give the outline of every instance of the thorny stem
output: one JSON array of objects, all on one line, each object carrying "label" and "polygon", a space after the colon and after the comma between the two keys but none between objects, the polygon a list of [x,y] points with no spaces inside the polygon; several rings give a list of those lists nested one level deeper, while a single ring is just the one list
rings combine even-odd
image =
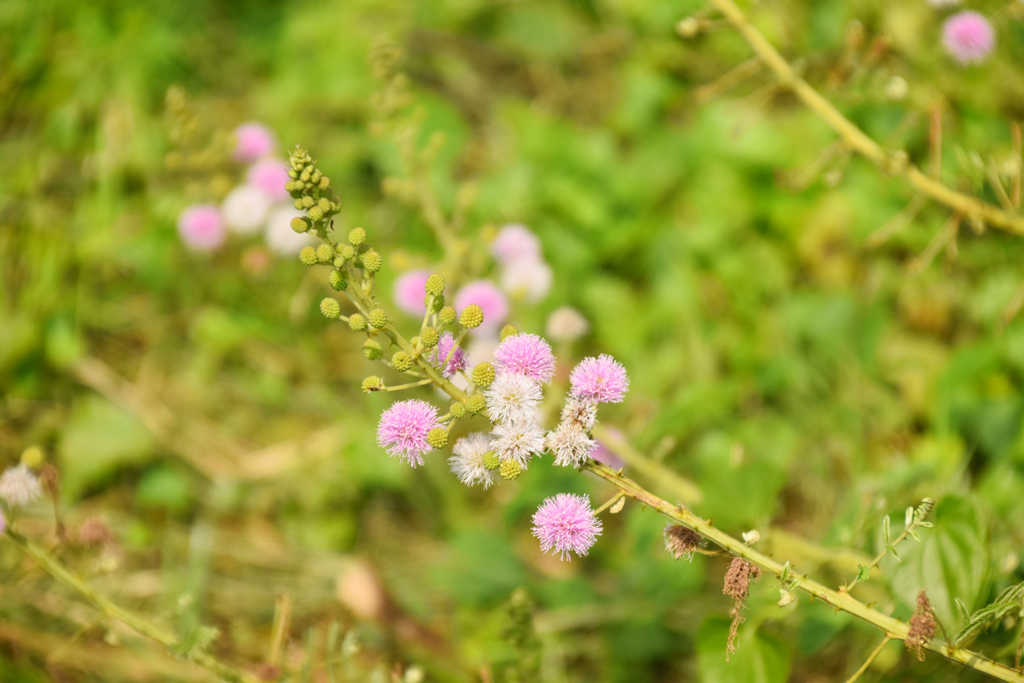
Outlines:
[{"label": "thorny stem", "polygon": [[915,514],[914,519],[905,527],[903,532],[898,536],[877,556],[865,567],[863,572],[856,577],[848,584],[843,589],[848,592],[859,583],[861,575],[869,575],[871,570],[875,568],[881,561],[890,552],[890,548],[894,548],[900,544],[919,525],[920,521]]},{"label": "thorny stem", "polygon": [[892,639],[887,633],[883,639],[873,651],[869,655],[866,661],[861,666],[847,681],[847,683],[854,683],[867,669],[884,647]]},{"label": "thorny stem", "polygon": [[[172,651],[179,645],[178,639],[173,635],[115,604],[97,593],[44,550],[36,546],[8,527],[6,535],[42,568],[56,580],[75,591],[109,618],[122,622],[137,632],[157,642]],[[206,653],[196,652],[189,656],[190,660],[212,672],[221,679],[230,683],[260,683],[260,679],[237,670],[223,663]]]},{"label": "thorny stem", "polygon": [[732,0],[710,0],[713,4],[737,30],[765,63],[777,76],[781,84],[789,88],[813,111],[841,136],[847,146],[872,162],[886,173],[901,177],[922,194],[964,215],[976,218],[1013,234],[1024,235],[1024,217],[1003,210],[970,196],[955,191],[923,172],[907,160],[904,152],[888,153],[877,143],[841,114],[838,109],[795,73],[790,65],[761,33],[752,25],[747,17]]}]

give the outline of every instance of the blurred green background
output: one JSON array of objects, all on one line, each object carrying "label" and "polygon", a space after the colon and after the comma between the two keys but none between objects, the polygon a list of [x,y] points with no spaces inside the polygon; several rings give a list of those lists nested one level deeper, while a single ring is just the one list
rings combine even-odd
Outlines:
[{"label": "blurred green background", "polygon": [[[401,49],[424,139],[439,130],[446,139],[428,174],[443,207],[452,209],[460,183],[477,184],[464,231],[479,244],[501,223],[523,222],[538,234],[556,277],[550,295],[513,316],[521,329],[541,333],[552,309],[572,304],[591,321],[590,333],[559,359],[565,368],[589,353],[610,352],[626,365],[633,381],[626,402],[600,413],[646,455],[647,471],[671,470],[696,482],[704,497],[692,509],[734,535],[758,528],[763,550],[836,587],[878,552],[881,520],[929,496],[941,501],[923,543],[900,546],[902,565],[883,561],[883,577],[857,589],[861,599],[905,619],[923,588],[950,632],[964,625],[953,598],[974,609],[1019,580],[1024,514],[1024,325],[1011,306],[1024,278],[1024,239],[961,228],[957,242],[922,269],[913,266],[950,215],[931,204],[877,249],[867,239],[914,199],[906,186],[836,148],[834,133],[762,72],[726,89],[718,78],[753,56],[746,43],[712,14],[705,33],[683,40],[674,25],[700,8],[697,2],[594,0],[535,2],[356,0],[139,3],[4,0],[0,17],[0,466],[14,465],[25,448],[40,444],[61,470],[63,519],[72,531],[91,517],[103,518],[118,541],[102,550],[67,547],[54,551],[101,592],[185,635],[203,623],[221,630],[210,652],[251,672],[268,660],[275,614],[290,614],[281,662],[295,680],[327,681],[326,656],[339,680],[518,681],[839,681],[856,669],[880,637],[873,630],[806,598],[780,609],[777,582],[764,579],[752,590],[737,656],[724,661],[730,599],[721,594],[724,558],[675,561],[662,549],[663,519],[633,503],[612,517],[589,557],[565,563],[540,554],[528,520],[544,496],[575,491],[605,501],[609,487],[574,472],[543,466],[486,492],[461,486],[438,453],[414,471],[377,448],[372,426],[391,398],[359,393],[360,378],[381,372],[358,352],[361,340],[317,311],[327,283],[292,259],[263,260],[255,240],[234,239],[212,256],[192,253],[178,240],[177,213],[213,187],[165,167],[172,146],[165,94],[180,85],[210,137],[256,119],[273,129],[285,151],[299,143],[311,150],[343,199],[342,228],[364,225],[385,259],[382,296],[402,270],[441,262],[441,250],[418,211],[381,190],[384,179],[406,173],[392,138],[369,134],[379,115],[369,54],[385,40]],[[926,2],[776,0],[750,8],[755,22],[808,79],[876,140],[927,168],[930,110],[943,113],[943,181],[998,204],[985,173],[1013,174],[1011,121],[1024,119],[1024,26],[1017,3],[969,2],[994,20],[997,52],[984,66],[957,69],[940,48],[942,12]],[[213,678],[97,615],[0,539],[0,681],[199,681]],[[891,643],[864,680],[971,681],[979,677],[930,656],[924,663]],[[1010,618],[975,644],[1000,661],[1012,661],[1019,625]],[[26,534],[52,547],[52,512],[42,502],[19,522]],[[676,499],[670,478],[637,475],[656,494]]]}]

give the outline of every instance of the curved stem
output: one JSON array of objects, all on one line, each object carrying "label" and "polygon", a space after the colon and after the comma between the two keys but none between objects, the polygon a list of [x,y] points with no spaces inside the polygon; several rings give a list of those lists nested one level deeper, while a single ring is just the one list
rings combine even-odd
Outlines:
[{"label": "curved stem", "polygon": [[973,197],[955,191],[926,174],[907,161],[903,153],[888,154],[882,147],[841,114],[838,109],[800,77],[772,45],[750,22],[747,17],[732,0],[710,0],[713,4],[745,39],[764,62],[776,75],[782,84],[792,90],[800,100],[836,131],[850,148],[868,159],[885,172],[901,177],[923,195],[945,205],[966,216],[974,217],[1013,234],[1024,235],[1024,216],[1003,210]]},{"label": "curved stem", "polygon": [[882,641],[869,655],[866,661],[861,666],[847,681],[847,683],[854,683],[867,669],[884,647],[892,639],[888,634],[884,636]]}]

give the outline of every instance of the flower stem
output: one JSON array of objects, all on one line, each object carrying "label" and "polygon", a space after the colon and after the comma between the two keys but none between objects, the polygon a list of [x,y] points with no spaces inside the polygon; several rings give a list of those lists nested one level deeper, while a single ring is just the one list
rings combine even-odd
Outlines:
[{"label": "flower stem", "polygon": [[881,642],[869,655],[866,661],[861,666],[847,681],[847,683],[854,683],[867,669],[884,647],[892,639],[887,633]]}]

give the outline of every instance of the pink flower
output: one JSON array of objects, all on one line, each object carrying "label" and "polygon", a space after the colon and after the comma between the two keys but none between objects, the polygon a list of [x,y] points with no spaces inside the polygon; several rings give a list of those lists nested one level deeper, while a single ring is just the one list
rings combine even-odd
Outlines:
[{"label": "pink flower", "polygon": [[247,174],[247,182],[264,192],[270,200],[275,202],[289,199],[289,194],[285,188],[285,184],[290,180],[288,173],[288,166],[282,162],[274,159],[264,159],[252,165]]},{"label": "pink flower", "polygon": [[592,357],[585,358],[573,369],[570,378],[572,396],[582,401],[618,403],[622,401],[629,385],[629,381],[625,368],[613,358],[605,353],[596,358]]},{"label": "pink flower", "polygon": [[476,329],[481,333],[497,332],[501,328],[507,317],[509,309],[505,295],[491,283],[483,280],[467,283],[459,292],[455,298],[454,306],[460,314],[465,307],[471,304],[478,304],[484,312],[484,322]]},{"label": "pink flower", "polygon": [[273,133],[266,127],[258,123],[245,123],[235,130],[235,134],[237,142],[234,157],[241,161],[254,161],[274,151],[276,143]]},{"label": "pink flower", "polygon": [[518,224],[511,224],[503,227],[494,241],[491,245],[491,250],[497,260],[506,265],[521,261],[541,261],[541,247],[539,239],[525,226]]},{"label": "pink flower", "polygon": [[437,409],[424,401],[414,399],[394,403],[391,407],[382,414],[377,431],[379,445],[387,450],[388,454],[408,460],[413,467],[423,464],[422,456],[432,449],[427,440],[428,431],[439,426]]},{"label": "pink flower", "polygon": [[950,17],[943,25],[943,37],[945,46],[952,56],[963,65],[982,63],[992,51],[995,45],[995,35],[990,23],[979,13],[971,11],[964,11]]},{"label": "pink flower", "polygon": [[601,535],[602,522],[593,515],[589,497],[571,494],[559,494],[545,500],[533,517],[533,535],[540,540],[542,552],[553,550],[559,554],[562,560],[570,559],[570,550],[580,556],[586,556],[590,548],[595,544],[597,536]]},{"label": "pink flower", "polygon": [[405,273],[394,282],[393,298],[397,306],[407,313],[413,316],[422,316],[425,312],[425,285],[428,278],[433,271],[427,270],[416,270]]},{"label": "pink flower", "polygon": [[209,205],[196,205],[188,208],[179,215],[178,224],[179,234],[186,245],[194,250],[203,251],[212,251],[221,246],[225,239],[226,233],[220,213],[216,206]]},{"label": "pink flower", "polygon": [[[614,469],[620,469],[626,465],[625,461],[615,454],[600,440],[596,440],[596,444],[590,452],[590,457],[598,462]],[[618,429],[606,425],[605,429],[617,438],[621,439],[625,437]]]},{"label": "pink flower", "polygon": [[445,331],[441,336],[436,348],[436,353],[434,361],[434,365],[438,367],[448,359],[446,366],[442,370],[442,374],[446,379],[450,379],[458,372],[465,369],[467,365],[468,357],[462,348],[456,347],[452,350],[455,345],[455,338],[451,332]]},{"label": "pink flower", "polygon": [[549,344],[542,338],[533,334],[520,333],[506,338],[497,348],[494,353],[496,370],[500,373],[523,375],[541,383],[549,383],[555,371],[555,359]]}]

